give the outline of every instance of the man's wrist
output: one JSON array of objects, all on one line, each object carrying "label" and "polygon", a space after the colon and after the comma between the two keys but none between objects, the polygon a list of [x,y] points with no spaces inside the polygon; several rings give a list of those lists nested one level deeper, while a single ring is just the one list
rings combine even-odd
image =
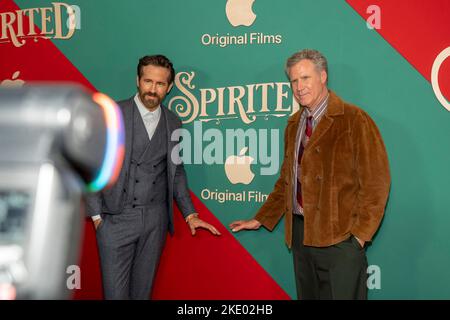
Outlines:
[{"label": "man's wrist", "polygon": [[197,218],[198,218],[199,214],[197,213],[192,213],[188,215],[185,219],[186,223],[189,223],[192,219]]}]

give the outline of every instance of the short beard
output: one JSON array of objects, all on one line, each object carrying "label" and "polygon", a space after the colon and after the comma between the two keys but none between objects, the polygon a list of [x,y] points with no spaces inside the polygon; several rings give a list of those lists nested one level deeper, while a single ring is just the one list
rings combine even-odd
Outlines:
[{"label": "short beard", "polygon": [[151,97],[155,97],[157,99],[153,100],[147,100],[146,101],[145,96],[150,94],[147,93],[142,94],[140,96],[141,103],[142,102],[146,108],[151,110],[156,108],[160,103],[161,102],[158,96],[155,95]]}]

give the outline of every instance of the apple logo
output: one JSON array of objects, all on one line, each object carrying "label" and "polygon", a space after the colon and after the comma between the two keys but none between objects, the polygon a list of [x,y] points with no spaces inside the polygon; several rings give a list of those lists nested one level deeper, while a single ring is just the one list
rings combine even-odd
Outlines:
[{"label": "apple logo", "polygon": [[0,84],[0,86],[9,87],[20,87],[24,85],[25,81],[18,79],[19,75],[20,75],[20,71],[16,71],[13,75],[11,80],[9,79],[3,80]]},{"label": "apple logo", "polygon": [[231,25],[235,27],[242,25],[247,27],[253,24],[256,18],[255,14],[252,10],[252,6],[255,0],[228,0],[226,4],[226,14],[229,21]]},{"label": "apple logo", "polygon": [[248,185],[253,179],[255,175],[251,170],[250,166],[254,159],[250,156],[244,156],[248,149],[248,147],[245,147],[240,151],[239,156],[233,155],[229,156],[226,160],[224,166],[226,175],[229,180],[232,184],[236,184],[240,183]]}]

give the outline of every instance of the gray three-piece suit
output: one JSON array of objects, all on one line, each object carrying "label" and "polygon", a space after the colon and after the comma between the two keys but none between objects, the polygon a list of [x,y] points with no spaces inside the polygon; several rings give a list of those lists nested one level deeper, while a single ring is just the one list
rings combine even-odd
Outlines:
[{"label": "gray three-piece suit", "polygon": [[97,230],[97,241],[100,257],[105,299],[149,299],[153,281],[168,230],[173,234],[173,198],[176,202],[184,217],[195,211],[190,197],[183,165],[174,163],[171,158],[172,151],[180,141],[171,137],[174,131],[182,126],[177,116],[161,105],[161,115],[154,134],[150,140],[141,116],[133,98],[118,103],[123,113],[125,128],[125,156],[123,166],[117,181],[112,188],[86,197],[86,209],[89,216],[101,214],[102,221]]}]

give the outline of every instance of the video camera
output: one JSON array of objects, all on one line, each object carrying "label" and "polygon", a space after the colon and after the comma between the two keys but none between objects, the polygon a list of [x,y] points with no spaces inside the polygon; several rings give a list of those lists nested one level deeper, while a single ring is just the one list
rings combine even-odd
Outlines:
[{"label": "video camera", "polygon": [[81,87],[70,85],[39,85],[16,88],[0,88],[0,299],[64,299],[69,297],[70,292],[66,284],[68,267],[78,263],[83,218],[81,200],[83,192],[96,192],[115,182],[121,168],[124,154],[124,134],[122,116],[119,108],[110,98],[101,93],[90,93]]}]

